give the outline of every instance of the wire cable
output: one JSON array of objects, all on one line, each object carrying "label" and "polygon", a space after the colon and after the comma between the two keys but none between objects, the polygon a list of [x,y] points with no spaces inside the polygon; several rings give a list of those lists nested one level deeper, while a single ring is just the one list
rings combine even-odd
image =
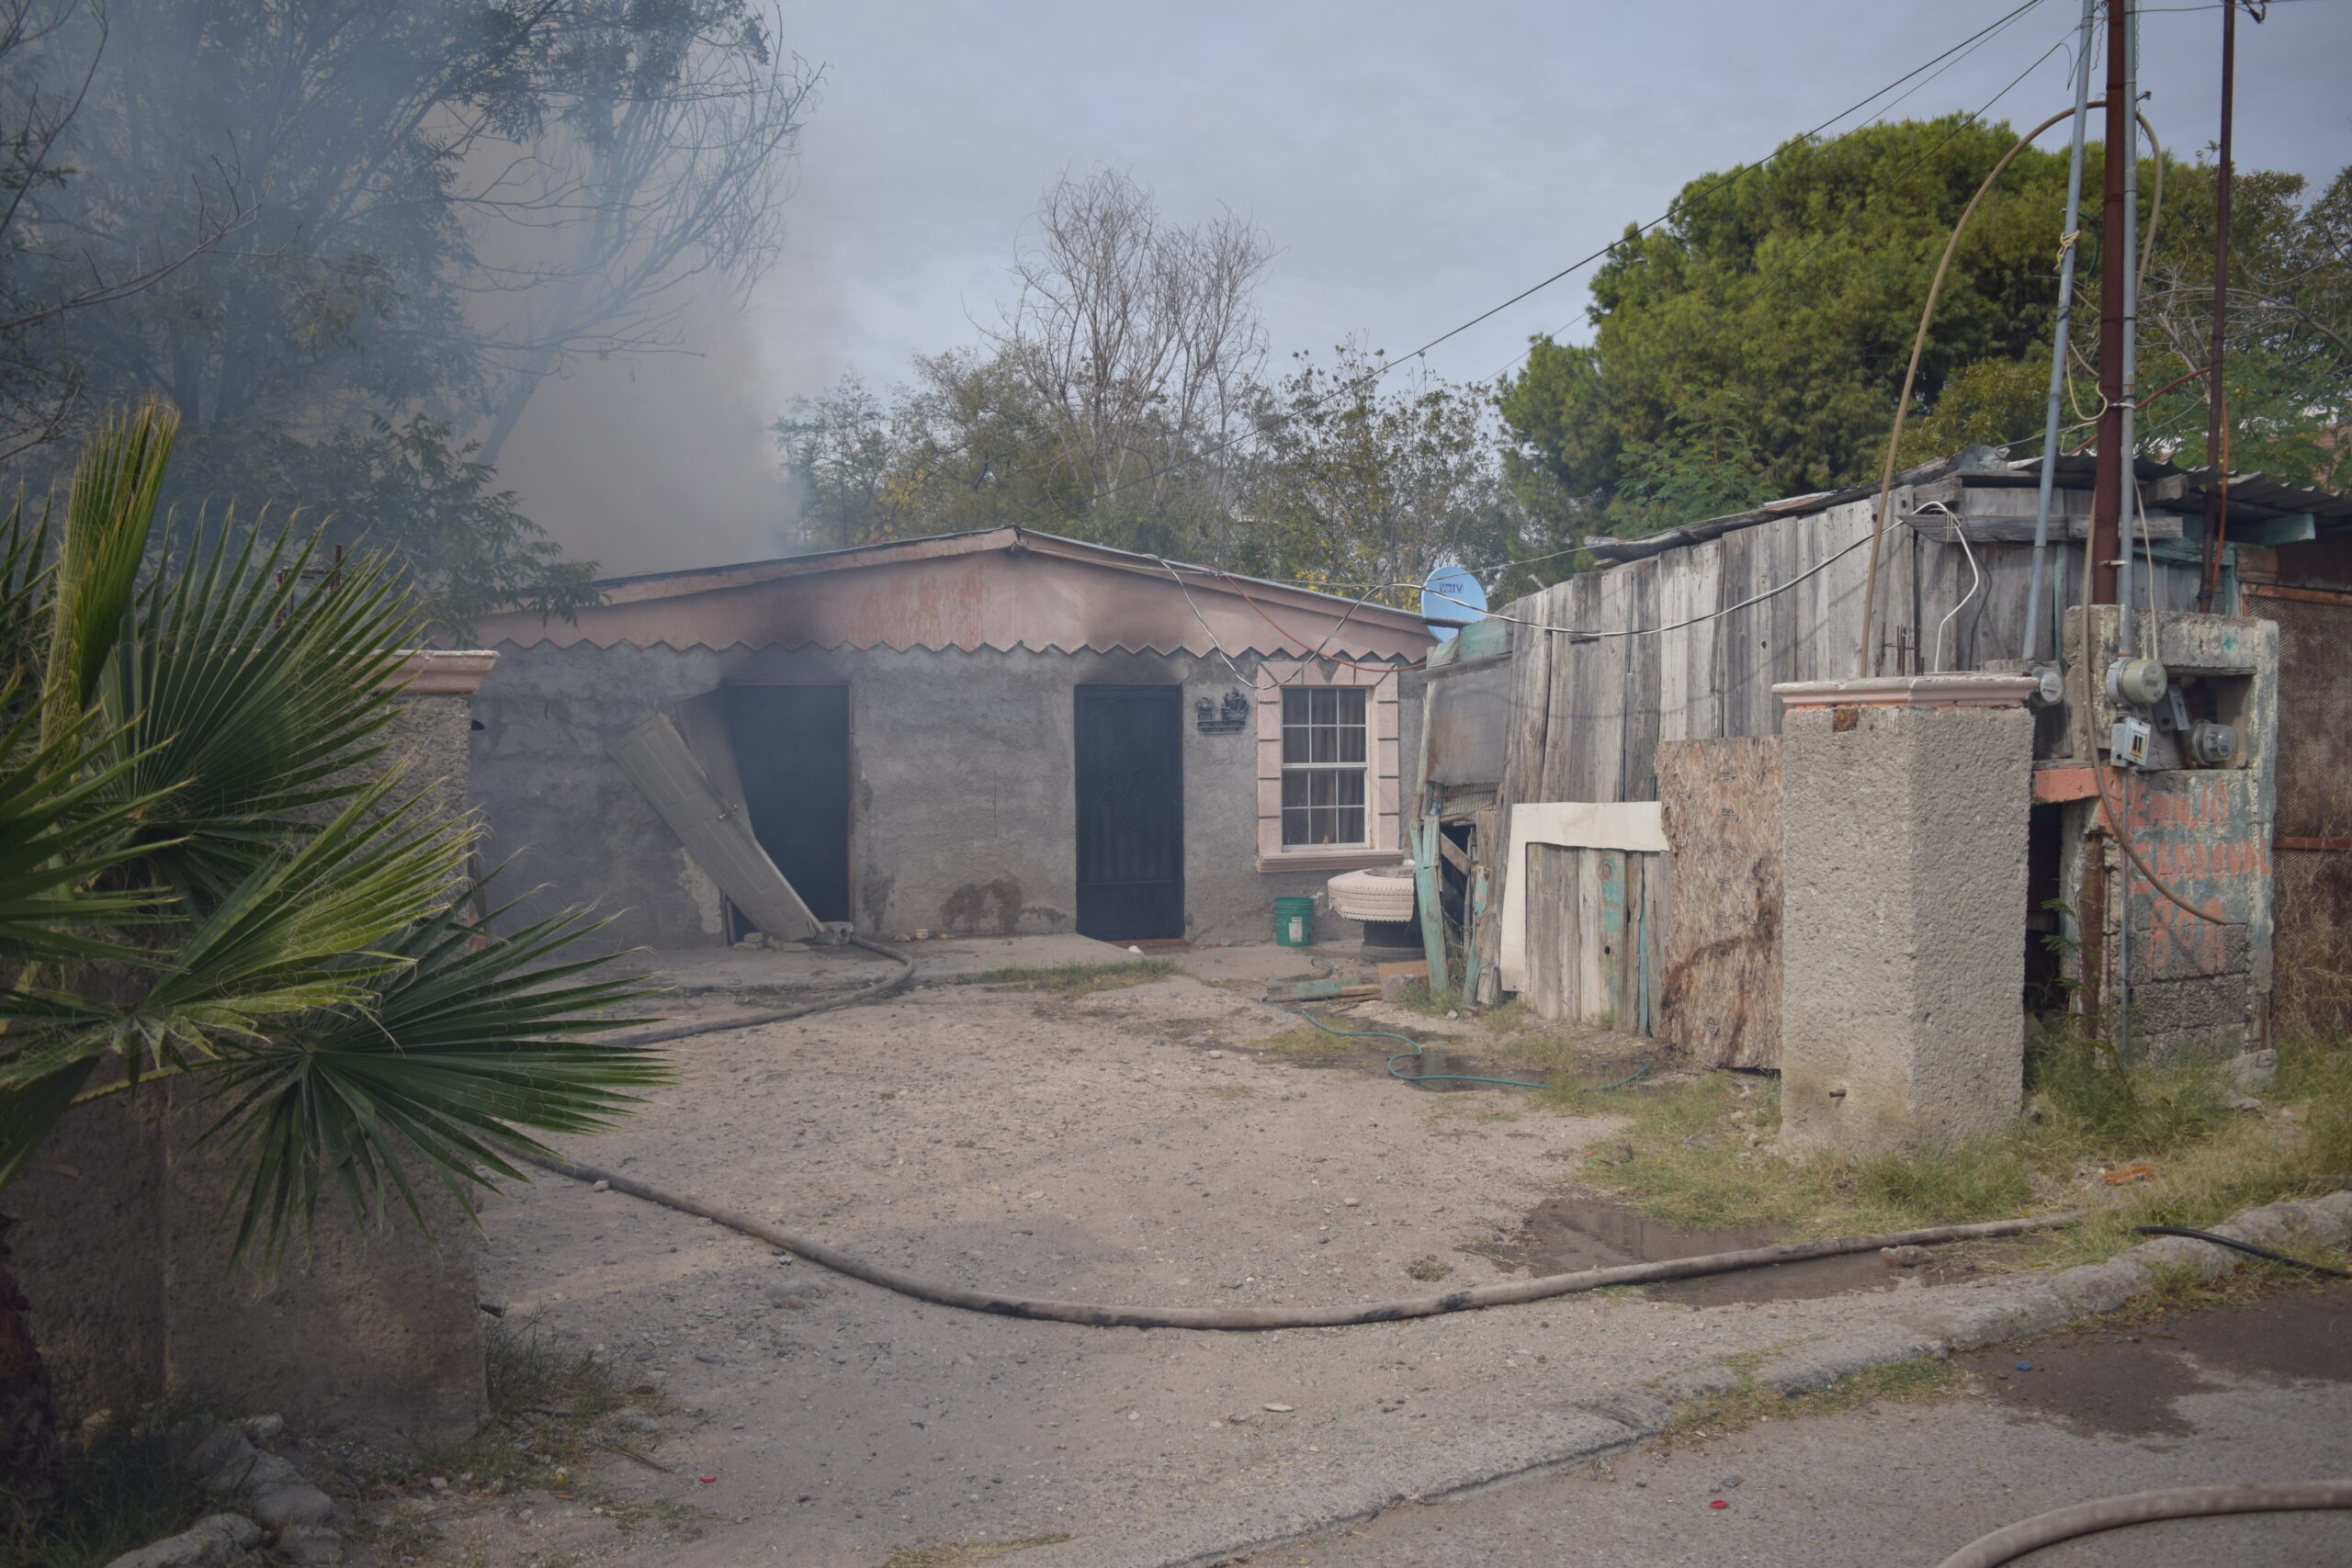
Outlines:
[{"label": "wire cable", "polygon": [[[1256,424],[1112,486],[1094,499],[1106,500],[1127,490],[1155,482],[1179,469],[1216,456],[1240,444],[1262,439],[1272,426],[1286,423],[1335,400],[1374,385],[1393,369],[1425,357],[1433,349],[1618,251],[1629,238],[1645,234],[1673,220],[1700,200],[1775,163],[1788,149],[1807,142],[1950,57],[1973,48],[2041,5],[2043,0],[2026,0],[2009,12],[1805,132],[1787,141],[1756,164],[1743,164],[1692,196],[1679,198],[1659,216],[1631,227],[1632,231],[1591,251],[1504,300],[1441,333],[1403,355],[1387,360],[1364,374],[1335,384],[1331,389],[1269,423]],[[1980,116],[2016,85],[2015,80],[1976,114]],[[2046,51],[2028,69],[2028,74],[2052,52]],[[1523,350],[1511,363],[1526,356]]]},{"label": "wire cable", "polygon": [[2165,1225],[2143,1225],[2135,1227],[2135,1235],[2174,1236],[2196,1240],[2331,1278],[2352,1279],[2352,1272],[2312,1262],[2218,1234],[2191,1228]]}]

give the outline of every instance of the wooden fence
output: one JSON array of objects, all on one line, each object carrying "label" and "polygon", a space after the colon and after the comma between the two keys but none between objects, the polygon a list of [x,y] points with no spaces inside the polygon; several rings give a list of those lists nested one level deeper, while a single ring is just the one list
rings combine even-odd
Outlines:
[{"label": "wooden fence", "polygon": [[[1660,800],[1661,747],[1691,740],[1778,737],[1781,716],[1774,683],[1856,675],[1873,498],[1807,514],[1778,517],[1552,585],[1498,612],[1513,622],[1510,728],[1495,807],[1506,833],[1510,807],[1527,802]],[[1654,953],[1652,1017],[1707,1062],[1763,1066],[1777,1049],[1777,987],[1751,992],[1738,1006],[1709,999],[1778,969],[1758,932],[1777,919],[1777,853],[1767,874],[1758,852],[1778,838],[1778,818],[1693,811],[1710,790],[1763,789],[1761,752],[1741,761],[1686,762],[1682,833],[1670,825],[1673,928]],[[1871,674],[1986,668],[2020,658],[2031,551],[2010,517],[1981,516],[1980,492],[1945,480],[1936,487],[1898,487],[1882,550]],[[2167,609],[2193,609],[2197,577],[2190,552],[2173,538],[2159,540],[2153,590]],[[2082,552],[2062,528],[2052,546],[2055,604],[2044,593],[2043,637],[2079,597]],[[1479,931],[1483,1000],[1498,997],[1499,921]],[[1965,535],[1928,503],[1949,492],[1968,518]],[[1530,922],[1566,934],[1569,917],[1530,908]],[[1498,908],[1510,870],[1497,854],[1489,903]],[[2010,487],[1995,500],[2031,511],[2031,491]],[[1547,906],[1566,897],[1566,871],[1556,888],[1530,888]],[[1713,944],[1730,942],[1747,919],[1745,955]]]}]

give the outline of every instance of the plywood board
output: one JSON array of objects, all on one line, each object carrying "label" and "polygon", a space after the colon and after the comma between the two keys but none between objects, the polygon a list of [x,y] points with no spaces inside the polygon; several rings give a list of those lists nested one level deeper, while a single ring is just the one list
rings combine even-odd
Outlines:
[{"label": "plywood board", "polygon": [[1662,743],[1656,753],[1661,809],[1671,856],[1672,892],[1657,978],[1656,1032],[1705,1066],[1776,1067],[1779,1058],[1781,964],[1780,954],[1781,784],[1779,739],[1770,736]]}]

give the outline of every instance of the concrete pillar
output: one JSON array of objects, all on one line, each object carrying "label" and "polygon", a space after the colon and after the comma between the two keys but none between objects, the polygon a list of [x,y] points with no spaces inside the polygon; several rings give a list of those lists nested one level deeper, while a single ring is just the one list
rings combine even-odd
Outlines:
[{"label": "concrete pillar", "polygon": [[2022,1090],[2022,1006],[2033,719],[2023,705],[2033,682],[2021,677],[1968,673],[1776,684],[1783,703],[1782,1139],[1789,1150],[1860,1154],[1941,1145],[1997,1130],[2018,1112]]},{"label": "concrete pillar", "polygon": [[[481,1319],[475,1287],[475,1237],[464,1216],[431,1174],[413,1164],[410,1174],[433,1230],[430,1238],[400,1209],[378,1225],[356,1224],[331,1181],[322,1195],[311,1244],[296,1239],[276,1280],[229,1269],[221,1218],[235,1191],[236,1161],[218,1144],[198,1147],[194,1137],[219,1114],[198,1084],[163,1084],[70,1114],[42,1151],[43,1157],[6,1196],[18,1226],[12,1238],[37,1339],[53,1371],[69,1420],[168,1393],[254,1411],[277,1411],[309,1431],[338,1430],[390,1438],[459,1438],[478,1426],[484,1405]],[[400,766],[436,816],[463,810],[472,694],[496,653],[428,650],[408,660],[381,766]]]}]

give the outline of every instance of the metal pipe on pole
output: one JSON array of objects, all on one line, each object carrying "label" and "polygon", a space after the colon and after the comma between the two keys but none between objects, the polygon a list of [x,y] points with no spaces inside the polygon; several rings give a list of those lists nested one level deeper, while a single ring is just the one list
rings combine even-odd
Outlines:
[{"label": "metal pipe on pole", "polygon": [[2052,661],[2062,660],[2057,626],[2058,585],[2054,569],[2049,565],[2048,544],[2069,344],[2079,231],[2078,225],[2096,23],[2099,0],[2084,0],[2077,53],[2076,90],[2061,244],[2060,275],[2052,367],[2048,389],[2030,577],[2021,654],[2029,661],[2039,659],[2039,625],[2044,579],[2049,578],[2052,604]]},{"label": "metal pipe on pole", "polygon": [[2100,302],[2098,351],[2100,407],[2098,418],[2089,604],[2114,604],[2117,592],[2116,569],[2122,496],[2121,483],[2124,313],[2130,251],[2125,219],[2127,152],[2133,141],[2132,107],[2129,93],[2128,25],[2124,0],[2106,0],[2108,36],[2101,226],[2099,231]]},{"label": "metal pipe on pole", "polygon": [[2230,446],[2224,369],[2233,176],[2232,135],[2233,114],[2234,45],[2238,0],[2228,0],[2223,8],[2220,117],[2217,154],[2213,285],[2210,358],[2207,378],[2209,402],[2207,463],[2217,478],[2206,493],[2204,546],[2198,604],[2199,613],[2212,612],[2227,530]]},{"label": "metal pipe on pole", "polygon": [[2117,587],[2119,655],[2129,657],[2138,652],[2132,595],[2138,510],[2136,478],[2136,322],[2139,262],[2137,153],[2138,128],[2136,120],[2138,44],[2134,0],[2120,0],[2119,10],[2125,40],[2127,121],[2122,160],[2125,187],[2121,252],[2123,279],[2120,420],[2117,461],[2120,515]]}]

